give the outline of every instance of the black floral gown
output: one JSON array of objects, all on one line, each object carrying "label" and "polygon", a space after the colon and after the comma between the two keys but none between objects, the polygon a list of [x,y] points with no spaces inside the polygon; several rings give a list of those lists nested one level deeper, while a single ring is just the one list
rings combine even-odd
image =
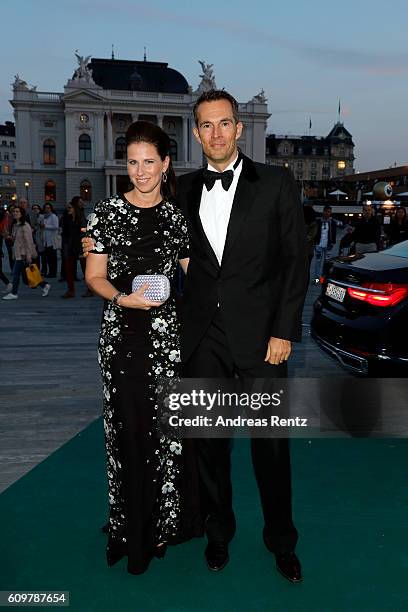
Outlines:
[{"label": "black floral gown", "polygon": [[[146,570],[158,544],[175,538],[179,528],[181,499],[179,482],[182,446],[182,441],[157,435],[157,384],[160,376],[173,377],[178,375],[180,366],[179,339],[179,325],[176,313],[174,297],[170,297],[163,305],[148,311],[124,308],[105,302],[99,345],[98,357],[103,379],[105,436],[107,455],[107,472],[109,488],[109,522],[107,556],[109,566],[127,554],[129,573],[140,573]],[[88,234],[96,243],[93,253],[108,254],[107,277],[118,291],[131,292],[132,279],[138,274],[165,274],[170,280],[174,275],[179,260],[188,256],[188,236],[184,217],[175,204],[165,201],[151,208],[140,208],[132,204],[121,194],[98,202],[88,220]]]}]

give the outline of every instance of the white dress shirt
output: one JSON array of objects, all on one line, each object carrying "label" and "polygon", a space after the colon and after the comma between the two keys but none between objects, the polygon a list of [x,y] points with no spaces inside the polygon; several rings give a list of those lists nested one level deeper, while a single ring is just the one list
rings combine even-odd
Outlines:
[{"label": "white dress shirt", "polygon": [[[225,170],[233,170],[234,174],[232,183],[228,191],[223,190],[221,179],[216,181],[212,189],[208,192],[205,184],[203,187],[199,212],[201,222],[205,233],[220,265],[221,265],[231,211],[239,177],[242,169],[242,159],[235,170],[233,168],[238,156],[228,166]],[[219,172],[215,168],[208,164],[208,171]]]}]

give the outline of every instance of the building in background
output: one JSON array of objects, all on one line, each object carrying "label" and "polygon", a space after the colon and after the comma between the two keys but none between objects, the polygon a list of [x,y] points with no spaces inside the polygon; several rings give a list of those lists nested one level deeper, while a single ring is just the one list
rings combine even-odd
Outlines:
[{"label": "building in background", "polygon": [[7,205],[16,199],[16,179],[15,175],[16,155],[16,144],[15,127],[14,123],[10,121],[6,121],[4,125],[0,125],[0,205]]},{"label": "building in background", "polygon": [[[192,135],[192,108],[201,92],[216,86],[212,66],[200,61],[202,69],[201,81],[195,92],[181,73],[169,67],[167,63],[110,59],[91,59],[76,55],[78,65],[72,77],[67,82],[63,93],[37,91],[37,87],[31,87],[17,75],[13,84],[13,97],[11,101],[15,115],[17,156],[15,173],[18,196],[25,195],[27,182],[30,203],[54,202],[60,207],[77,194],[89,203],[127,189],[129,185],[126,170],[125,133],[130,124],[139,119],[149,120],[163,127],[170,137],[176,174],[181,174],[201,166],[203,161],[201,148]],[[240,115],[245,127],[239,146],[243,151],[256,161],[265,161],[265,133],[268,116],[266,100],[263,90],[248,102],[239,104]]]},{"label": "building in background", "polygon": [[339,120],[326,137],[320,137],[308,135],[300,136],[278,136],[274,134],[266,136],[266,163],[274,165],[283,165],[290,168],[293,172],[297,181],[315,183],[335,179],[340,180],[345,176],[354,173],[354,145],[351,134]]}]

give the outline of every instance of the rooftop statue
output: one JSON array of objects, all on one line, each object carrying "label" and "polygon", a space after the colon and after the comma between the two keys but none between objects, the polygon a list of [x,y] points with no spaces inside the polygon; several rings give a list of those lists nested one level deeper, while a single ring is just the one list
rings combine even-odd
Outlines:
[{"label": "rooftop statue", "polygon": [[93,83],[92,70],[88,66],[91,55],[85,57],[78,54],[76,49],[75,55],[77,59],[78,63],[78,68],[76,69],[72,80],[83,80],[89,83]]},{"label": "rooftop statue", "polygon": [[217,88],[213,71],[214,64],[207,64],[206,62],[198,60],[203,72],[200,76],[201,80],[196,93],[202,93],[202,92]]},{"label": "rooftop statue", "polygon": [[256,103],[264,104],[267,102],[267,98],[266,98],[264,89],[260,89],[262,90],[256,95],[252,98],[251,102]]}]

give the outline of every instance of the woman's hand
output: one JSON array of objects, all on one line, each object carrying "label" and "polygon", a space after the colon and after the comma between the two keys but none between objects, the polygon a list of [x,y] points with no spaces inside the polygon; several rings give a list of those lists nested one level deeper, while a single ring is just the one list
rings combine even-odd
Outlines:
[{"label": "woman's hand", "polygon": [[145,298],[144,293],[150,285],[148,283],[144,283],[138,290],[126,296],[120,297],[117,302],[119,306],[123,307],[136,309],[149,310],[153,307],[157,307],[163,304],[165,302],[152,301]]},{"label": "woman's hand", "polygon": [[[82,247],[83,253],[84,258],[86,258],[90,252],[94,249],[95,245],[95,243],[93,239],[89,237],[84,236],[81,240]],[[81,228],[82,233],[83,232],[87,232],[86,228]]]}]

